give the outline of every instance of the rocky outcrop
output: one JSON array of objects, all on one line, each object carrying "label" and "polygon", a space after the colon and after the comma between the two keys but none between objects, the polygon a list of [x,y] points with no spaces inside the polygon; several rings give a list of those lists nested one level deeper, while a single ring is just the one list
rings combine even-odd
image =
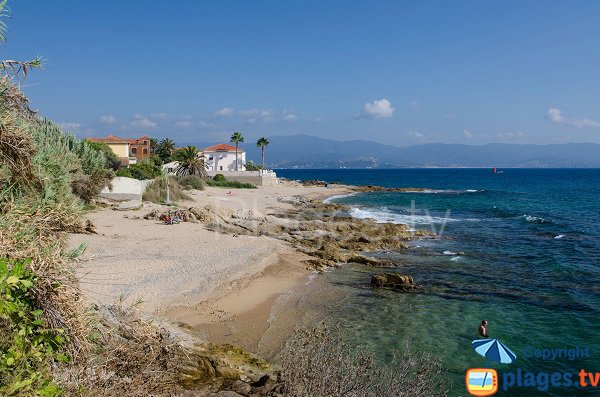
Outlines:
[{"label": "rocky outcrop", "polygon": [[381,274],[376,274],[372,276],[371,281],[371,285],[376,288],[392,289],[405,292],[413,290],[416,288],[416,284],[411,276],[403,275],[396,273],[385,273]]},{"label": "rocky outcrop", "polygon": [[[183,221],[203,223],[208,229],[223,233],[245,235],[268,236],[288,242],[300,251],[312,256],[313,260],[307,261],[307,267],[312,270],[321,271],[329,267],[336,266],[340,263],[358,263],[378,267],[394,267],[395,263],[363,255],[365,251],[396,250],[407,248],[406,241],[416,236],[424,236],[428,233],[410,231],[406,225],[376,222],[370,219],[357,219],[350,216],[348,207],[301,196],[286,196],[277,198],[280,202],[291,204],[292,208],[264,215],[251,210],[234,210],[213,205],[170,211]],[[146,215],[144,219],[162,219],[165,214],[155,210]]]},{"label": "rocky outcrop", "polygon": [[404,188],[387,188],[382,186],[372,185],[366,185],[364,186],[353,186],[352,189],[358,192],[422,192],[426,190],[425,188],[410,188],[412,187]]}]

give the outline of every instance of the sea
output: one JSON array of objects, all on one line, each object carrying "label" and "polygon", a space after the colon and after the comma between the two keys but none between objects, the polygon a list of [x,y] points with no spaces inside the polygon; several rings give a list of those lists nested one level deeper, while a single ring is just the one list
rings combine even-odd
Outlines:
[{"label": "sea", "polygon": [[[597,388],[579,386],[581,369],[592,374],[591,378],[583,377],[589,385],[600,371],[600,169],[503,169],[496,173],[489,169],[349,169],[327,170],[282,169],[277,171],[278,176],[294,180],[320,180],[345,184],[424,189],[411,192],[373,192],[334,197],[329,200],[351,206],[350,216],[409,225],[412,230],[424,229],[436,235],[429,238],[418,238],[410,242],[410,249],[368,253],[398,263],[394,271],[412,276],[420,288],[414,294],[369,288],[370,276],[381,270],[362,265],[348,264],[315,278],[311,285],[312,292],[306,295],[299,305],[341,325],[345,335],[355,346],[368,349],[384,364],[399,351],[424,352],[439,360],[447,371],[442,375],[451,387],[450,396],[466,396],[465,373],[470,368],[492,368],[498,371],[498,396],[600,396],[600,382]],[[518,357],[511,365],[489,362],[473,350],[470,343],[478,338],[477,329],[483,319],[488,321],[489,334],[507,346]]]}]

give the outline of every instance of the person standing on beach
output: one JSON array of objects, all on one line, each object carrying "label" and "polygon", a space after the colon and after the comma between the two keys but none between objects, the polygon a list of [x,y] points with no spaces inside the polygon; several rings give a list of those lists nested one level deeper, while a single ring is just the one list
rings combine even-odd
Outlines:
[{"label": "person standing on beach", "polygon": [[482,320],[481,325],[480,325],[478,330],[480,335],[485,338],[489,338],[488,332],[487,329],[488,323],[486,320]]}]

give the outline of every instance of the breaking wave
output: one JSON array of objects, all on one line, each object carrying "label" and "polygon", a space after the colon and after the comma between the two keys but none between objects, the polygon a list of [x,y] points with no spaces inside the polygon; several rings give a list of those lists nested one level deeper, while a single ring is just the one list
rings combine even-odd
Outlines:
[{"label": "breaking wave", "polygon": [[379,223],[413,224],[427,224],[459,221],[457,219],[424,215],[420,214],[400,214],[380,209],[378,210],[353,207],[350,211],[350,215],[355,218],[362,219],[372,219]]}]

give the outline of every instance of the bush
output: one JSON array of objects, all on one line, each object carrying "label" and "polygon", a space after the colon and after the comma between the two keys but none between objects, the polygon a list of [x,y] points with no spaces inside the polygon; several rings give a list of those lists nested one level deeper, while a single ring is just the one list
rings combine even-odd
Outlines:
[{"label": "bush", "polygon": [[166,195],[167,179],[170,193],[170,198],[173,203],[182,200],[191,200],[191,197],[186,193],[185,193],[175,177],[157,177],[147,187],[143,195],[143,200],[161,204],[166,204]]},{"label": "bush", "polygon": [[[232,181],[224,180],[225,181],[206,180],[207,185],[212,187],[231,188],[255,189],[258,187],[250,183],[245,183],[236,181]],[[219,175],[221,174],[216,174]]]},{"label": "bush", "polygon": [[120,169],[117,173],[117,176],[127,177],[142,180],[152,179],[162,175],[162,171],[161,167],[156,165],[153,161],[147,159],[143,159],[139,163],[130,165],[129,167]]},{"label": "bush", "polygon": [[284,395],[292,397],[358,396],[363,397],[426,397],[447,396],[448,391],[444,381],[442,368],[439,363],[428,355],[406,353],[396,357],[391,364],[378,363],[370,352],[345,342],[338,327],[328,327],[321,325],[312,329],[298,330],[288,342],[281,354],[283,383],[285,388]]},{"label": "bush", "polygon": [[113,169],[111,170],[117,171],[121,167],[121,163],[118,157],[107,144],[103,142],[85,141],[88,146],[93,149],[99,152],[103,153],[106,159],[106,168]]},{"label": "bush", "polygon": [[83,200],[86,204],[92,202],[98,195],[104,187],[109,186],[114,174],[112,170],[104,169],[94,170],[93,175],[82,175],[72,180],[71,185],[73,193]]},{"label": "bush", "polygon": [[224,175],[222,174],[216,174],[213,178],[213,180],[217,182],[226,181],[226,179]]},{"label": "bush", "polygon": [[258,171],[262,170],[262,165],[257,164],[250,160],[245,165],[246,170],[249,171]]},{"label": "bush", "polygon": [[188,190],[194,189],[197,190],[204,190],[205,184],[204,179],[199,176],[195,175],[189,175],[177,178],[177,180],[183,189]]},{"label": "bush", "polygon": [[60,353],[66,342],[61,329],[52,329],[48,327],[43,317],[43,311],[35,307],[35,290],[36,278],[29,268],[29,262],[0,258],[0,396],[25,395],[58,396],[62,391],[51,381],[50,366],[54,361],[69,362],[68,357]]}]

